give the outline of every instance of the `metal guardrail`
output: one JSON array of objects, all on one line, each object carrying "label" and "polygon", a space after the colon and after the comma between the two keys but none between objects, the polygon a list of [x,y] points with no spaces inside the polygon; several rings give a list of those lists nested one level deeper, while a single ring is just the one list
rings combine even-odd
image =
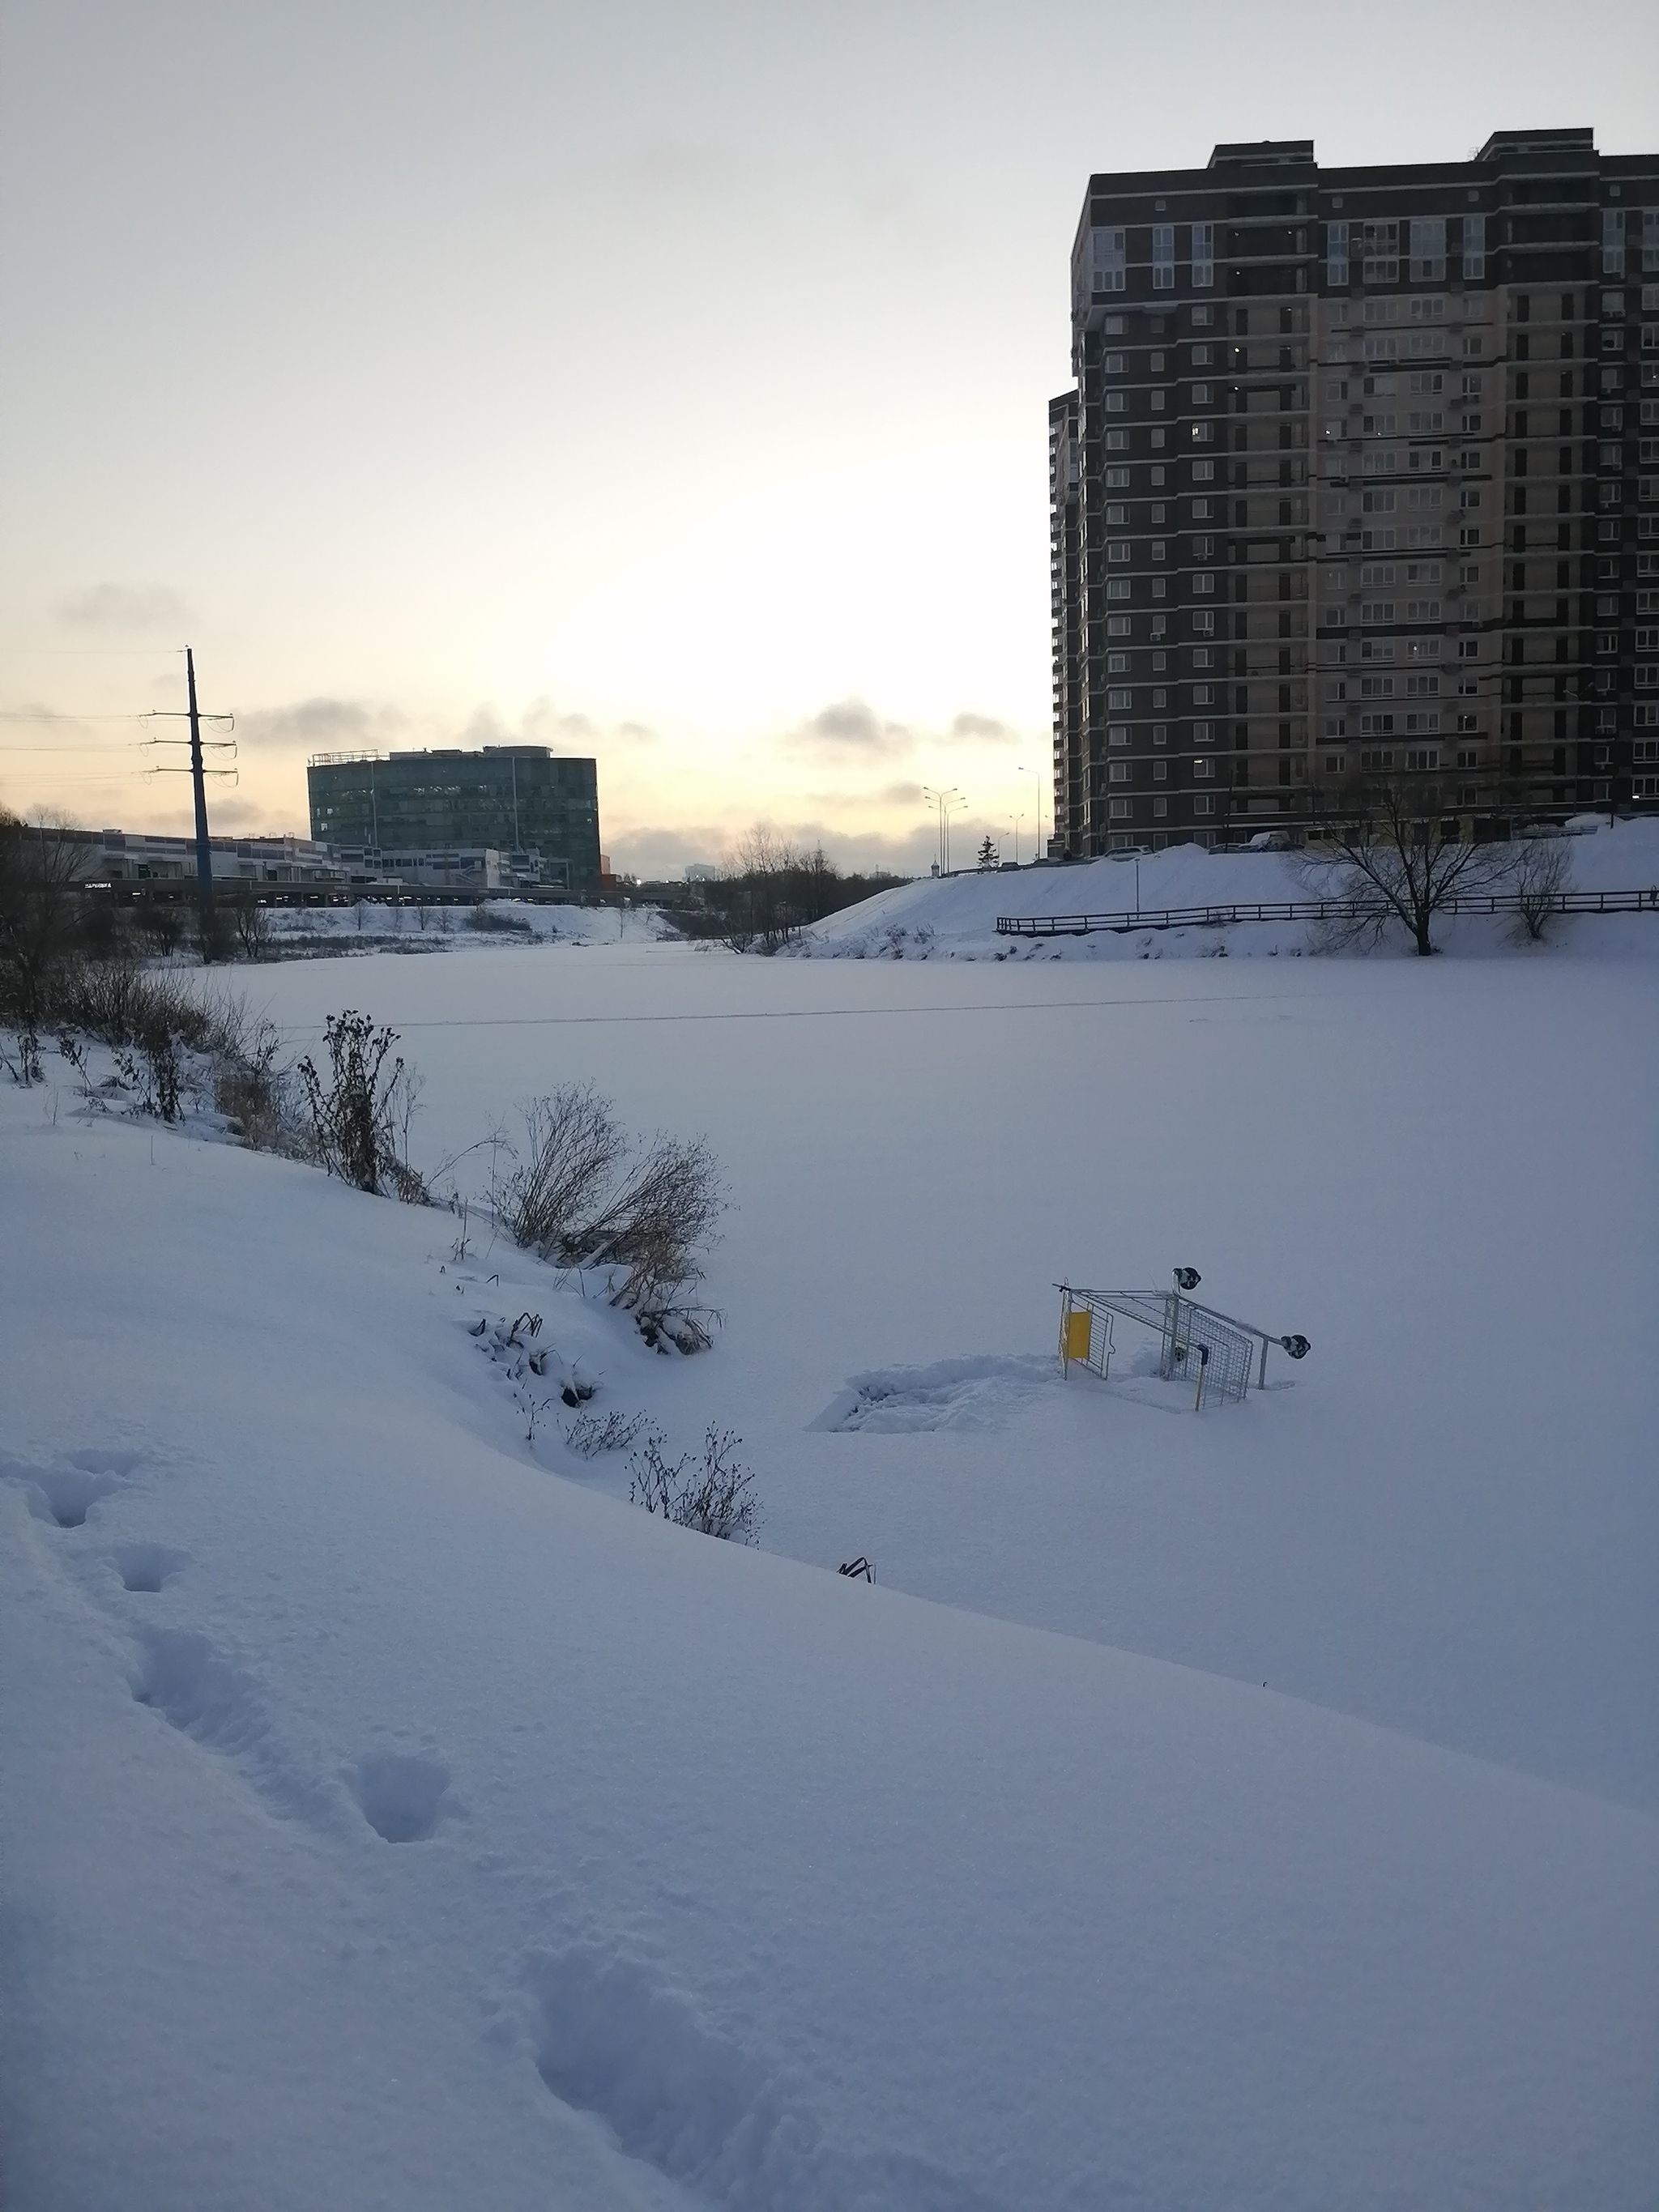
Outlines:
[{"label": "metal guardrail", "polygon": [[[1187,927],[1222,927],[1242,922],[1320,921],[1362,915],[1389,919],[1394,910],[1380,903],[1358,906],[1345,898],[1231,902],[1210,905],[1044,916],[999,916],[994,926],[997,935],[1039,938],[1109,931],[1127,933],[1144,929],[1160,930]],[[1644,890],[1555,893],[1549,896],[1545,911],[1555,915],[1659,913],[1659,885]],[[1450,915],[1517,914],[1533,902],[1513,893],[1453,895],[1437,910]]]}]

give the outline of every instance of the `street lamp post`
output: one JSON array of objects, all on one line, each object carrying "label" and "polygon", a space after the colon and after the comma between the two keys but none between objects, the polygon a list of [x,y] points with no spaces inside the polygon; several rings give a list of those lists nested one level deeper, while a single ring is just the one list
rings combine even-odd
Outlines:
[{"label": "street lamp post", "polygon": [[1018,768],[1018,773],[1030,775],[1034,776],[1036,796],[1036,818],[1033,852],[1033,860],[1042,856],[1042,773],[1022,765]]},{"label": "street lamp post", "polygon": [[950,873],[950,815],[952,808],[959,809],[967,805],[965,796],[955,786],[942,790],[924,787],[922,795],[925,800],[937,805],[939,811],[939,867],[941,876]]}]

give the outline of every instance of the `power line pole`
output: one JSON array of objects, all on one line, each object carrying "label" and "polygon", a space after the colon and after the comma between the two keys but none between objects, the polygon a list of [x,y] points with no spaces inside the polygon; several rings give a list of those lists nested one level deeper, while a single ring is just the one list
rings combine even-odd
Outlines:
[{"label": "power line pole", "polygon": [[[228,750],[235,757],[234,737],[203,739],[203,720],[228,730],[234,730],[234,715],[213,714],[204,716],[198,708],[192,649],[186,647],[187,708],[182,716],[177,710],[152,710],[143,718],[147,720],[187,719],[189,726],[190,773],[193,787],[198,905],[204,927],[211,921],[213,912],[212,859],[205,797],[206,775],[214,775],[236,780],[234,767],[207,769],[204,764],[205,750]],[[153,748],[182,744],[187,740],[156,736],[144,741]],[[154,773],[185,773],[160,763]]]},{"label": "power line pole", "polygon": [[204,917],[211,914],[213,896],[211,857],[205,794],[204,763],[192,649],[186,647],[186,654],[191,771],[193,785],[198,895]]}]

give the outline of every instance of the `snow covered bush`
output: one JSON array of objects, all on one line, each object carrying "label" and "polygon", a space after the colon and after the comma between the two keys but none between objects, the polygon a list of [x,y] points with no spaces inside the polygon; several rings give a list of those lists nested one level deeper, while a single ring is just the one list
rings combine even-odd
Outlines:
[{"label": "snow covered bush", "polygon": [[689,1453],[671,1464],[665,1457],[663,1435],[653,1427],[630,1461],[629,1499],[653,1514],[720,1539],[750,1544],[756,1542],[761,1510],[753,1492],[754,1472],[734,1457],[742,1437],[709,1423],[700,1465]]},{"label": "snow covered bush", "polygon": [[297,1070],[309,1116],[312,1155],[329,1172],[373,1194],[386,1191],[410,1202],[423,1202],[427,1194],[423,1182],[407,1160],[407,1133],[418,1082],[400,1055],[386,1066],[398,1036],[388,1027],[376,1029],[370,1016],[349,1010],[325,1018],[325,1035],[329,1066],[325,1077],[308,1054],[301,1060]]}]

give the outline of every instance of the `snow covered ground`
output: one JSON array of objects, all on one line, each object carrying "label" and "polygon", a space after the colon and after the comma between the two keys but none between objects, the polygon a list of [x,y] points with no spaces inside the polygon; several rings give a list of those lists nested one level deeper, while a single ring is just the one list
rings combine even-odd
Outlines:
[{"label": "snow covered ground", "polygon": [[337,945],[343,952],[386,946],[408,954],[562,943],[568,945],[655,942],[678,934],[658,910],[648,907],[588,907],[514,899],[489,899],[478,907],[396,905],[367,898],[345,907],[270,908],[267,917],[271,940],[276,951]]},{"label": "snow covered ground", "polygon": [[[344,1005],[392,1020],[427,1078],[416,1158],[460,1151],[532,1092],[592,1076],[636,1128],[708,1133],[735,1200],[708,1284],[726,1324],[705,1357],[656,1355],[610,1310],[448,1216],[359,1197],[312,1170],[9,1087],[0,1096],[9,1367],[0,1490],[1,2197],[7,2205],[891,2208],[1650,2204],[1659,2162],[1658,1510],[1652,1485],[1659,934],[1601,958],[1575,922],[1558,950],[1474,960],[1168,962],[1098,976],[1042,966],[767,962],[641,941],[450,963],[380,956],[273,967],[254,989],[299,1047]],[[1194,1416],[1124,1347],[1112,1382],[1054,1372],[1055,1282],[1158,1285],[1180,1261],[1222,1307],[1314,1340],[1282,1388]],[[556,1385],[572,1370],[599,1383],[593,1410],[650,1413],[679,1451],[713,1419],[741,1431],[768,1516],[757,1553],[666,1528],[626,1504],[626,1465],[572,1452]],[[533,1440],[520,1378],[470,1328],[530,1310],[553,1355]],[[866,1553],[875,1587],[832,1571]]]},{"label": "snow covered ground", "polygon": [[[817,925],[788,950],[796,957],[1123,961],[1127,959],[1301,954],[1310,948],[1310,928],[1305,923],[1256,923],[1024,940],[996,936],[997,917],[1105,913],[1304,899],[1315,895],[1293,854],[1286,852],[1212,852],[1188,843],[1156,854],[924,879],[886,892]],[[1639,890],[1659,884],[1659,819],[1645,818],[1609,827],[1598,817],[1583,817],[1569,841],[1575,889]],[[1561,948],[1579,953],[1642,952],[1659,923],[1648,916],[1577,918],[1559,934]],[[1437,925],[1435,942],[1462,955],[1511,951],[1509,921],[1454,917]],[[1409,951],[1402,933],[1394,950]]]}]

